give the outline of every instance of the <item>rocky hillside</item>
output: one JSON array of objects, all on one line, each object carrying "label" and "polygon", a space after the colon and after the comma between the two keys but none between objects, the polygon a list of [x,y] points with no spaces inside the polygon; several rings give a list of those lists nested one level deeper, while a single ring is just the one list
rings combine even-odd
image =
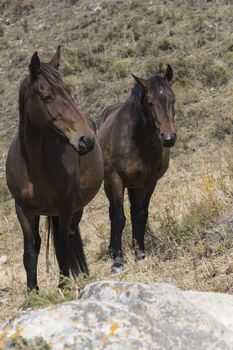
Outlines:
[{"label": "rocky hillside", "polygon": [[[22,264],[22,235],[14,213],[14,205],[5,185],[4,166],[7,149],[17,129],[18,117],[18,86],[26,73],[32,54],[37,50],[42,60],[49,60],[58,45],[62,45],[61,71],[67,83],[71,86],[74,97],[82,111],[95,119],[104,107],[127,97],[133,85],[131,73],[145,78],[157,72],[163,72],[167,63],[171,63],[175,74],[173,87],[176,97],[176,127],[179,141],[172,153],[172,161],[168,172],[157,186],[150,208],[150,224],[154,234],[147,238],[148,259],[141,264],[135,264],[130,243],[131,228],[128,222],[124,235],[124,245],[127,257],[127,266],[120,278],[127,280],[172,282],[181,288],[232,292],[231,263],[233,259],[232,242],[232,187],[233,165],[232,157],[233,81],[232,73],[233,61],[233,4],[231,0],[200,0],[196,1],[162,0],[115,0],[54,0],[50,1],[14,0],[1,0],[0,5],[0,254],[7,257],[6,264],[0,266],[0,323],[11,318],[22,307],[34,305],[44,305],[55,302],[66,297],[55,292],[57,267],[51,257],[50,262],[50,273],[46,273],[43,246],[39,272],[40,283],[45,290],[38,297],[25,300],[25,276]],[[109,277],[110,261],[107,254],[109,230],[107,202],[102,190],[86,209],[82,229],[92,280]],[[126,215],[129,220],[129,208],[126,202]],[[42,223],[42,235],[44,239],[45,231]],[[87,282],[80,279],[81,286]],[[69,290],[67,297],[72,297]]]}]

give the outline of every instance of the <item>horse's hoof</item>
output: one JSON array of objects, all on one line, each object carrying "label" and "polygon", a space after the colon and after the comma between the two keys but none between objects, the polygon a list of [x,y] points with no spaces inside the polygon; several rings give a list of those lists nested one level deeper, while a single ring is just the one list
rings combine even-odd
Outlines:
[{"label": "horse's hoof", "polygon": [[38,293],[39,292],[39,288],[38,285],[34,285],[36,286],[28,286],[27,289],[28,294],[29,293],[33,292]]},{"label": "horse's hoof", "polygon": [[114,263],[111,268],[111,275],[116,275],[122,272],[122,265],[118,266],[120,265],[116,266]]},{"label": "horse's hoof", "polygon": [[113,248],[109,247],[108,250],[110,257],[114,259],[114,258],[116,255],[116,250]]},{"label": "horse's hoof", "polygon": [[123,263],[123,255],[122,250],[121,252],[120,250],[116,252],[116,256],[114,258],[114,262],[111,268],[111,274],[114,275],[120,273],[122,271]]},{"label": "horse's hoof", "polygon": [[70,285],[70,282],[68,277],[63,277],[61,278],[60,279],[58,285],[58,289],[62,290],[69,289]]},{"label": "horse's hoof", "polygon": [[137,249],[135,252],[135,261],[137,261],[144,260],[146,257],[145,251],[140,249]]}]

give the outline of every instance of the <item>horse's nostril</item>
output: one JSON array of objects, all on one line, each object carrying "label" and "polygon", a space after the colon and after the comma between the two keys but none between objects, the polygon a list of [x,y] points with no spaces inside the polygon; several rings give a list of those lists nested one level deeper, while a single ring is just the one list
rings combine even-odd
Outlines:
[{"label": "horse's nostril", "polygon": [[170,147],[174,146],[174,145],[176,141],[176,133],[169,134],[161,133],[160,136],[160,138],[162,142],[165,147]]},{"label": "horse's nostril", "polygon": [[94,146],[95,140],[90,138],[86,136],[81,136],[79,139],[78,143],[79,149],[80,154],[84,154],[92,150]]},{"label": "horse's nostril", "polygon": [[172,136],[169,134],[164,134],[164,137],[163,137],[165,141],[169,141],[172,140]]},{"label": "horse's nostril", "polygon": [[84,148],[88,147],[88,138],[85,136],[81,136],[78,143],[79,145],[79,147]]},{"label": "horse's nostril", "polygon": [[169,141],[177,139],[176,138],[176,133],[168,134],[161,133],[161,139],[165,141]]}]

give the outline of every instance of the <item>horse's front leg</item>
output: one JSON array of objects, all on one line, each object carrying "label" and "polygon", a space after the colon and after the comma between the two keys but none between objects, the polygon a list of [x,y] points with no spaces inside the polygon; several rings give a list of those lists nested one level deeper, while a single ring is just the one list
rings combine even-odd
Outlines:
[{"label": "horse's front leg", "polygon": [[15,206],[18,219],[20,223],[23,232],[24,240],[24,250],[23,261],[26,272],[27,278],[27,287],[28,291],[35,289],[39,289],[37,282],[37,268],[38,256],[40,251],[41,239],[39,235],[39,216],[35,215],[29,210],[24,209],[20,207],[17,203]]},{"label": "horse's front leg", "polygon": [[109,200],[109,206],[110,204],[109,210],[111,225],[110,241],[109,250],[114,260],[111,270],[112,274],[116,274],[121,272],[123,264],[122,238],[122,234],[125,224],[125,217],[124,213],[123,202],[124,188],[120,177],[115,173],[111,178],[111,183],[107,185],[105,183],[105,191],[107,196]]},{"label": "horse's front leg", "polygon": [[144,240],[146,228],[148,217],[148,210],[151,196],[155,187],[155,183],[147,189],[144,188],[134,189],[129,189],[129,197],[131,208],[131,216],[133,236],[133,240],[135,251],[135,260],[141,260],[145,258],[145,249]]}]

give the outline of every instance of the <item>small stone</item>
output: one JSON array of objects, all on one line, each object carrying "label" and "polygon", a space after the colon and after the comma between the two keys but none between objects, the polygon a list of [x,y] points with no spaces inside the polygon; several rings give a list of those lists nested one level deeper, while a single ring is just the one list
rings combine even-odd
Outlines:
[{"label": "small stone", "polygon": [[0,257],[0,266],[6,264],[8,260],[7,256],[3,255],[1,256]]}]

